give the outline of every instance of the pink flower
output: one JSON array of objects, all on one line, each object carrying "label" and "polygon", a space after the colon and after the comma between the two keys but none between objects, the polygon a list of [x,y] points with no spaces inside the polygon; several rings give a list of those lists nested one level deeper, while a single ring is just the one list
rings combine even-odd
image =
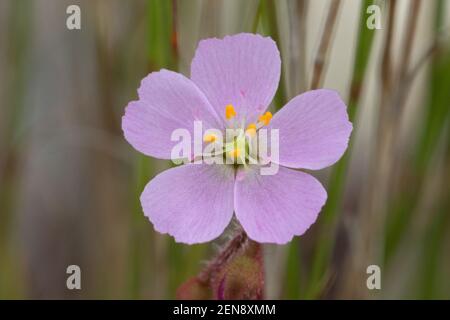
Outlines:
[{"label": "pink flower", "polygon": [[213,128],[224,130],[232,123],[240,125],[248,130],[258,130],[260,126],[279,130],[279,171],[274,175],[261,175],[257,165],[217,165],[188,163],[162,172],[147,184],[140,198],[144,213],[150,220],[157,231],[175,236],[176,241],[190,244],[209,241],[219,236],[230,222],[234,213],[249,237],[258,242],[283,244],[290,241],[294,235],[302,235],[315,221],[328,196],[320,183],[311,175],[294,169],[320,169],[330,166],[340,159],[347,147],[352,127],[346,111],[346,106],[335,91],[323,89],[306,92],[295,97],[273,116],[265,111],[272,100],[279,82],[281,62],[276,44],[272,39],[252,34],[239,34],[219,39],[208,39],[200,42],[191,65],[191,79],[173,71],[163,70],[149,74],[142,82],[138,90],[139,100],[130,102],[122,119],[122,126],[126,140],[137,150],[152,157],[170,160],[172,149],[177,142],[170,139],[174,129],[185,128],[193,135],[193,121],[202,120],[204,129]]}]

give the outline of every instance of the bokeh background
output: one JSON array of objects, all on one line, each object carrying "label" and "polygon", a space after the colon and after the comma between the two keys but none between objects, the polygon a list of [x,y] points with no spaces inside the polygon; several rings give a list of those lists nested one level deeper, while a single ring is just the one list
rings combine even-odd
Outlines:
[{"label": "bokeh background", "polygon": [[[141,210],[138,197],[148,180],[172,164],[141,156],[124,139],[121,130],[121,117],[128,101],[136,99],[140,80],[151,71],[167,68],[189,75],[190,62],[199,39],[241,32],[256,32],[271,36],[280,47],[283,67],[280,89],[272,105],[274,112],[295,95],[314,87],[337,89],[346,102],[355,128],[347,154],[333,167],[313,174],[327,187],[329,199],[318,220],[305,235],[284,246],[265,245],[266,297],[278,299],[352,298],[373,299],[450,298],[450,160],[449,137],[450,101],[450,0],[400,0],[396,1],[336,0],[134,0],[130,1],[108,0],[0,0],[0,298],[97,298],[154,299],[174,298],[177,287],[188,278],[196,274],[224,241],[192,246],[175,243],[170,236],[157,234]],[[78,264],[82,271],[82,289],[71,291],[66,288],[66,266]],[[382,289],[370,291],[366,286],[366,267],[373,264],[381,267]],[[382,30],[369,30],[366,25],[368,5],[374,3],[381,7]],[[66,7],[75,3],[81,7],[81,30],[67,30]]]}]

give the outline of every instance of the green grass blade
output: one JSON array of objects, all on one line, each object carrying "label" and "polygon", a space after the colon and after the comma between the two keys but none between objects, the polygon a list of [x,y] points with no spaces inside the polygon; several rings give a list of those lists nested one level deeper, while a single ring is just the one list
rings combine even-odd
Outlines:
[{"label": "green grass blade", "polygon": [[[350,159],[352,144],[351,139],[347,151],[339,162],[333,167],[327,189],[328,195],[327,203],[319,216],[319,222],[321,226],[319,238],[313,261],[312,271],[309,279],[309,283],[306,298],[313,298],[318,293],[317,286],[324,281],[322,280],[326,273],[326,268],[330,260],[330,256],[335,235],[333,231],[336,223],[344,191],[347,169]],[[355,120],[368,63],[372,47],[375,30],[368,29],[366,25],[366,20],[368,16],[366,12],[367,7],[376,2],[371,0],[365,0],[362,5],[360,12],[359,33],[356,47],[355,62],[352,78],[349,98],[348,109],[350,120],[356,129]]]}]

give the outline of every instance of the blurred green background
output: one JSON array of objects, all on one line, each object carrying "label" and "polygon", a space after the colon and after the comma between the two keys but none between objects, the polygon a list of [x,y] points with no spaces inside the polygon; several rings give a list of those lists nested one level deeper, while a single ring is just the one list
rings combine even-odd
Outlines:
[{"label": "blurred green background", "polygon": [[[127,102],[136,99],[140,80],[151,71],[167,68],[189,75],[190,63],[199,39],[241,32],[255,32],[272,36],[280,48],[283,67],[280,87],[272,106],[275,111],[297,94],[315,87],[336,88],[347,103],[354,128],[350,147],[345,156],[331,168],[313,173],[328,189],[328,201],[318,220],[305,235],[284,246],[265,245],[266,297],[278,299],[401,298],[450,298],[450,156],[449,139],[450,99],[450,0],[359,1],[355,0],[245,0],[132,0],[61,1],[57,0],[0,0],[0,298],[94,298],[157,299],[174,298],[177,287],[188,278],[196,274],[224,241],[192,246],[175,243],[170,236],[157,234],[140,209],[139,196],[147,182],[171,163],[143,157],[125,141],[120,128],[122,115]],[[82,271],[82,289],[71,291],[66,288],[66,266],[78,264]],[[81,30],[67,30],[66,7],[75,3],[81,7]],[[368,290],[366,267],[375,264],[381,267],[381,290]],[[381,30],[369,30],[367,7],[372,4],[381,7]]]}]

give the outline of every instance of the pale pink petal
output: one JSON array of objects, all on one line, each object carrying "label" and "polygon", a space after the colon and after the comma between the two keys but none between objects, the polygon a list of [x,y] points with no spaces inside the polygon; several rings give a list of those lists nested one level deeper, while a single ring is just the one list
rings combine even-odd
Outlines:
[{"label": "pale pink petal", "polygon": [[158,232],[171,234],[176,241],[190,244],[204,242],[212,240],[220,235],[231,220],[233,213],[234,170],[231,166],[217,165],[188,164],[164,171],[149,182],[141,196],[141,203],[145,214],[150,220]]},{"label": "pale pink petal", "polygon": [[205,94],[219,115],[223,117],[226,105],[231,104],[236,108],[238,119],[246,118],[247,122],[254,122],[259,114],[265,110],[272,100],[279,82],[281,65],[280,55],[275,42],[271,38],[253,34],[243,33],[219,39],[207,39],[200,42],[191,65],[191,78]]},{"label": "pale pink petal", "polygon": [[269,127],[279,129],[279,162],[281,165],[293,168],[316,169],[320,169],[331,165],[341,158],[347,148],[350,135],[352,129],[352,125],[349,121],[345,103],[342,101],[337,92],[325,89],[321,89],[307,92],[295,97],[290,101],[279,111],[274,116]]},{"label": "pale pink petal", "polygon": [[276,175],[261,175],[258,168],[252,167],[239,174],[235,186],[235,211],[237,218],[250,238],[258,242],[283,244],[289,242],[294,235],[301,235],[315,222],[318,215],[327,198],[326,192],[320,183],[312,176],[303,172],[281,167]]},{"label": "pale pink petal", "polygon": [[150,74],[142,80],[141,85],[138,90],[139,100],[130,102],[122,119],[122,127],[126,139],[137,150],[147,155],[158,158],[171,159],[171,150],[178,141],[171,141],[172,132],[176,129],[183,128],[187,129],[193,137],[194,120],[202,120],[204,129],[213,128],[222,129],[223,124],[204,95],[191,80],[178,73],[166,70],[162,70]]}]

